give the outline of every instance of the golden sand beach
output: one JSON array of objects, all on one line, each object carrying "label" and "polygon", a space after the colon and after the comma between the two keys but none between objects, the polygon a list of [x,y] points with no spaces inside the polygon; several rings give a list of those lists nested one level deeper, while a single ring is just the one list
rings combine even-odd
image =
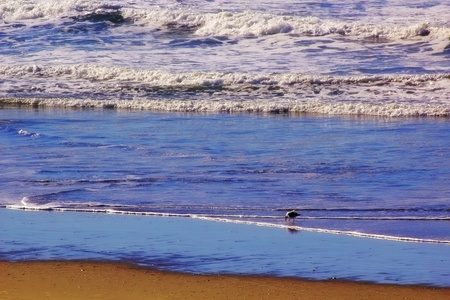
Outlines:
[{"label": "golden sand beach", "polygon": [[198,275],[159,271],[126,264],[116,263],[76,261],[45,261],[43,262],[0,262],[0,299],[160,299],[384,299],[428,299],[439,300],[450,299],[450,289],[416,286],[381,285],[377,284],[348,282],[336,280],[330,281],[311,281],[287,278],[215,275]]}]

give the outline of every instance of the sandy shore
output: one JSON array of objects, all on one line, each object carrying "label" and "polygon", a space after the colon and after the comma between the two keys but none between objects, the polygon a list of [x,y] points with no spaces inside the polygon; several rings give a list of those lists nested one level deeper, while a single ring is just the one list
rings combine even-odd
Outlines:
[{"label": "sandy shore", "polygon": [[75,261],[51,261],[47,262],[0,262],[0,299],[422,299],[450,299],[450,289],[410,286],[383,285],[334,281],[307,281],[295,279],[264,277],[230,276],[209,276],[157,271],[150,269],[135,267],[131,265],[111,263]]}]

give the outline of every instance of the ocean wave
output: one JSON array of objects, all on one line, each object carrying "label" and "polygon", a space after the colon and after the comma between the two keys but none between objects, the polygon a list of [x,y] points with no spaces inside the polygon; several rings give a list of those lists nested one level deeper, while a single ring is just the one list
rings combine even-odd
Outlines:
[{"label": "ocean wave", "polygon": [[87,1],[83,0],[46,1],[12,0],[4,0],[0,5],[0,20],[14,21],[55,18],[71,18],[77,21],[109,21],[115,23],[122,23],[126,20],[127,24],[146,27],[150,30],[161,29],[173,29],[180,28],[184,30],[189,29],[193,35],[202,36],[222,36],[255,37],[286,33],[305,36],[317,36],[332,35],[393,40],[401,40],[424,36],[428,36],[434,39],[445,39],[450,37],[450,28],[426,23],[420,23],[407,25],[389,24],[379,24],[326,19],[310,16],[305,17],[285,15],[277,15],[253,11],[235,11],[199,12],[188,9],[167,8],[149,5],[139,7],[133,3]]},{"label": "ocean wave", "polygon": [[[8,90],[3,91],[0,100],[1,105],[48,107],[94,108],[144,110],[179,112],[272,113],[346,115],[361,115],[399,117],[450,117],[450,97],[449,99],[450,74],[357,76],[341,76],[309,75],[290,73],[202,72],[187,72],[177,73],[168,71],[89,65],[58,65],[54,66],[34,65],[0,65],[0,77],[10,80],[19,79],[20,83],[16,82],[12,93]],[[40,80],[38,92],[34,91],[32,80]]]},{"label": "ocean wave", "polygon": [[[214,214],[206,213],[181,213],[165,211],[156,211],[142,210],[135,206],[129,205],[108,205],[92,203],[87,204],[73,203],[65,203],[64,206],[60,206],[56,203],[49,203],[42,205],[25,204],[27,205],[6,205],[5,208],[38,211],[81,212],[103,213],[116,214],[142,215],[155,216],[178,217],[200,218],[211,219],[225,219],[232,222],[244,219],[263,219],[267,222],[244,221],[247,222],[269,224],[276,226],[280,224],[272,224],[269,220],[283,220],[282,216],[263,215],[229,214],[222,214],[218,213]],[[324,220],[357,221],[450,221],[450,217],[420,217],[408,216],[380,217],[348,216],[336,217],[330,216],[316,217],[309,217],[302,216],[295,218],[298,220]]]},{"label": "ocean wave", "polygon": [[384,105],[383,104],[361,103],[335,103],[312,101],[310,102],[301,100],[297,101],[290,101],[290,103],[276,102],[271,100],[251,101],[246,102],[238,101],[216,101],[200,100],[196,101],[182,100],[98,100],[57,98],[43,99],[21,98],[0,98],[0,105],[40,107],[88,108],[111,109],[144,110],[174,112],[197,112],[220,113],[244,113],[307,114],[373,116],[396,117],[450,117],[450,105],[432,105],[420,103],[416,104],[389,103]]},{"label": "ocean wave", "polygon": [[[429,212],[441,214],[447,214],[450,210],[448,207],[422,207],[388,208],[378,207],[370,208],[343,208],[339,207],[333,208],[294,208],[303,215],[297,218],[312,219],[316,218],[319,219],[323,217],[305,217],[304,214],[318,213],[325,215],[329,215],[329,213],[341,215],[345,218],[360,218],[354,216],[359,214],[364,215],[368,214],[383,215],[373,218],[383,218],[387,216],[386,214],[404,214],[413,215],[417,213]],[[198,205],[188,205],[160,204],[156,206],[144,206],[148,209],[155,209],[168,211],[172,210],[187,210],[210,211],[227,211],[228,213],[224,216],[266,218],[278,218],[286,212],[294,209],[292,207],[278,208],[254,207],[245,207]],[[83,207],[85,208],[100,207],[108,209],[113,208],[126,208],[137,209],[140,207],[135,205],[113,204],[108,204],[100,202],[70,202],[58,203],[47,200],[49,196],[79,191],[80,189],[74,190],[65,190],[36,196],[24,197],[21,201],[19,206],[24,208],[35,207],[39,208],[44,204],[52,203],[55,208],[63,206],[67,208],[74,207],[79,208]],[[41,183],[45,184],[52,183],[56,183],[60,185],[83,183],[116,183],[132,181],[142,182],[155,181],[154,177],[150,179],[134,178],[128,178],[124,179],[72,180],[32,180],[26,181],[32,183]],[[406,217],[400,216],[399,219],[419,219],[428,220],[429,217]],[[254,212],[273,212],[276,214],[268,215],[261,215]],[[440,217],[431,217],[433,219],[446,220],[450,219],[448,216]],[[334,216],[324,217],[325,218],[335,218]],[[243,210],[248,214],[242,215]],[[247,212],[253,212],[250,216]],[[240,213],[230,213],[235,211]]]},{"label": "ocean wave", "polygon": [[435,38],[446,38],[450,36],[450,28],[446,27],[434,26],[427,24],[414,24],[406,26],[391,24],[374,24],[336,20],[324,20],[317,17],[303,17],[274,15],[264,13],[247,11],[239,12],[221,12],[200,14],[188,11],[174,10],[142,10],[124,8],[122,11],[125,18],[132,20],[137,24],[152,27],[166,26],[191,29],[194,35],[203,36],[232,36],[255,37],[284,33],[307,36],[321,36],[333,34],[344,36],[349,36],[369,38],[382,38],[392,40],[406,39],[421,36],[429,36]]},{"label": "ocean wave", "polygon": [[47,1],[14,0],[3,0],[0,4],[0,20],[9,21],[15,21],[36,19],[56,17],[66,17],[66,16],[79,14],[85,12],[91,12],[105,7],[105,4],[96,1],[78,0]]},{"label": "ocean wave", "polygon": [[156,70],[144,70],[116,67],[109,67],[85,65],[45,66],[34,65],[30,66],[0,66],[0,74],[11,76],[61,77],[77,79],[85,79],[95,81],[105,81],[138,82],[151,84],[155,86],[213,86],[247,84],[279,85],[306,84],[315,84],[319,85],[328,84],[340,85],[345,84],[362,84],[387,85],[390,83],[400,83],[411,86],[416,86],[433,82],[450,79],[450,74],[406,75],[384,76],[316,76],[288,73],[290,74],[263,74],[241,73],[203,72],[191,72],[179,73]]},{"label": "ocean wave", "polygon": [[33,65],[0,65],[0,75],[12,77],[21,77],[25,76],[36,77],[59,77],[67,79],[84,79],[92,81],[109,81],[146,83],[155,86],[199,86],[204,87],[230,85],[243,85],[247,84],[258,85],[280,85],[309,84],[322,85],[326,84],[341,85],[370,84],[380,86],[396,83],[411,86],[427,85],[431,83],[443,81],[447,84],[450,79],[450,73],[418,75],[350,76],[328,76],[322,75],[316,76],[291,73],[281,74],[214,72],[172,72],[160,70],[149,70],[119,67],[113,67],[90,65],[59,65],[55,66]]}]

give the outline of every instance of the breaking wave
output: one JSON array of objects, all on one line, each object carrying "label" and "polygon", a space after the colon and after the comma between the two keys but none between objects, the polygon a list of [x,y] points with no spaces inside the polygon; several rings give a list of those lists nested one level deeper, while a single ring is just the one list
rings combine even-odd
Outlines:
[{"label": "breaking wave", "polygon": [[[272,113],[307,113],[337,115],[365,115],[399,117],[413,117],[422,116],[445,117],[450,116],[449,90],[450,74],[406,75],[360,76],[318,76],[289,73],[274,74],[234,72],[190,72],[178,73],[165,71],[89,65],[40,66],[36,65],[16,66],[0,65],[0,75],[9,79],[19,78],[23,83],[4,93],[0,101],[1,105],[47,107],[100,108],[187,112],[239,112]],[[32,88],[31,80],[38,80],[47,79],[39,82],[39,88],[37,92]],[[80,80],[89,83],[84,85]]]},{"label": "breaking wave", "polygon": [[71,18],[78,21],[109,21],[115,23],[121,23],[126,20],[130,24],[148,28],[149,30],[173,28],[189,29],[196,36],[231,36],[254,37],[285,33],[309,36],[321,36],[334,34],[344,36],[370,38],[381,38],[391,40],[409,39],[419,36],[429,36],[435,39],[445,39],[450,37],[450,27],[421,23],[407,25],[385,24],[376,24],[335,20],[328,20],[310,16],[305,17],[284,15],[276,15],[253,11],[227,11],[200,13],[184,9],[170,9],[162,7],[139,7],[135,5],[121,6],[119,2],[111,2],[118,5],[103,2],[80,0],[50,1],[38,2],[23,0],[5,0],[0,6],[0,20],[9,21],[19,21],[37,19],[60,18]]},{"label": "breaking wave", "polygon": [[360,84],[371,84],[375,86],[383,86],[395,83],[411,86],[427,85],[433,82],[439,82],[443,81],[447,84],[450,79],[450,74],[405,75],[385,76],[319,76],[296,74],[291,73],[285,74],[263,74],[241,73],[203,72],[190,72],[178,73],[159,70],[144,70],[120,67],[112,67],[89,65],[71,65],[49,66],[32,65],[18,66],[0,65],[0,75],[19,77],[25,76],[40,77],[61,77],[67,79],[84,79],[92,81],[105,81],[138,82],[159,86],[212,86],[254,84],[275,85],[312,84],[320,85],[329,84],[339,85]]},{"label": "breaking wave", "polygon": [[216,101],[200,100],[196,101],[170,100],[88,100],[57,98],[45,99],[14,98],[0,98],[0,105],[44,107],[87,108],[145,110],[175,112],[200,112],[223,113],[266,113],[309,114],[344,115],[399,117],[446,117],[450,116],[450,107],[446,105],[411,104],[391,103],[386,105],[366,103],[333,103],[310,101],[290,101],[290,103],[274,102],[270,100],[252,101],[245,102],[237,101]]},{"label": "breaking wave", "polygon": [[445,38],[450,36],[450,28],[431,26],[427,24],[416,24],[408,26],[367,24],[356,22],[348,22],[337,20],[325,20],[315,17],[305,17],[283,16],[254,12],[224,12],[201,14],[181,11],[161,10],[146,11],[133,9],[123,9],[124,17],[132,20],[138,24],[149,26],[168,26],[191,29],[196,36],[237,36],[256,37],[284,33],[309,36],[321,36],[333,34],[370,38],[383,38],[393,40],[405,39],[420,36],[431,36],[435,38]]}]

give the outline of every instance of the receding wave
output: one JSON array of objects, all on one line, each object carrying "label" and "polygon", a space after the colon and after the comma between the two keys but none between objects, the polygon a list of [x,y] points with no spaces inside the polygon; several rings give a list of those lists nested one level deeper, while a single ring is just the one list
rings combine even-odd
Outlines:
[{"label": "receding wave", "polygon": [[[392,236],[391,235],[375,234],[354,231],[298,226],[291,223],[283,223],[277,222],[283,217],[270,215],[253,215],[213,213],[213,214],[205,212],[201,213],[187,212],[142,210],[142,208],[132,205],[109,204],[95,203],[66,203],[62,206],[55,202],[43,203],[45,204],[33,203],[33,198],[24,197],[19,205],[5,205],[4,208],[37,211],[76,212],[102,213],[111,214],[138,215],[145,216],[178,217],[193,218],[218,222],[225,222],[261,226],[283,228],[295,231],[308,231],[347,235],[370,238],[409,242],[418,242],[433,243],[450,244],[449,240],[442,240],[421,238]],[[400,216],[390,217],[379,216],[375,217],[353,216],[345,216],[335,217],[331,216],[319,217],[310,217],[300,216],[299,220],[321,220],[325,219],[334,220],[354,220],[369,221],[380,220],[403,221],[450,221],[450,217],[445,216],[427,217]],[[448,209],[437,209],[444,212]],[[342,210],[340,209],[333,209],[336,211]],[[373,211],[378,211],[381,209],[376,209]],[[229,209],[224,208],[225,211]],[[386,210],[391,211],[392,209]]]},{"label": "receding wave", "polygon": [[272,227],[285,228],[289,230],[298,231],[309,231],[327,233],[348,235],[360,237],[388,240],[396,241],[409,242],[431,243],[442,244],[450,244],[450,241],[444,241],[432,239],[427,239],[404,237],[399,237],[386,235],[365,233],[361,232],[340,230],[336,230],[319,228],[304,227],[300,226],[290,225],[270,224],[261,222],[243,221],[237,220],[231,220],[219,218],[201,217],[199,219],[207,220],[223,222],[229,222],[241,224],[245,224],[261,226],[267,226]]},{"label": "receding wave", "polygon": [[325,233],[336,234],[340,234],[361,237],[379,239],[408,242],[420,242],[429,243],[450,244],[450,241],[444,240],[426,239],[406,237],[398,237],[394,236],[384,235],[365,233],[353,231],[337,230],[317,228],[304,227],[300,226],[289,225],[271,224],[261,222],[245,221],[235,220],[231,220],[220,218],[200,217],[200,219],[215,221],[225,222],[229,222],[241,224],[247,224],[252,225],[273,227],[284,228],[295,231],[308,231]]},{"label": "receding wave", "polygon": [[[339,230],[298,226],[291,224],[279,224],[268,222],[263,222],[244,220],[245,218],[241,216],[233,216],[209,215],[182,213],[137,211],[127,210],[121,210],[120,206],[104,208],[86,208],[69,208],[45,206],[15,205],[6,205],[6,208],[36,211],[78,212],[104,213],[111,214],[121,214],[147,216],[176,217],[183,217],[199,219],[210,221],[221,222],[259,226],[281,228],[287,229],[291,231],[306,231],[355,236],[368,238],[390,240],[394,241],[432,243],[445,244],[450,244],[450,241],[444,240],[429,239],[408,237],[403,237],[366,233],[354,231]],[[421,220],[420,218],[412,219],[396,218],[392,218],[388,220]],[[443,220],[440,218],[436,219],[430,218],[423,218],[423,220]],[[381,220],[386,220],[385,218],[381,218]],[[445,220],[450,220],[450,218],[446,218]]]}]

